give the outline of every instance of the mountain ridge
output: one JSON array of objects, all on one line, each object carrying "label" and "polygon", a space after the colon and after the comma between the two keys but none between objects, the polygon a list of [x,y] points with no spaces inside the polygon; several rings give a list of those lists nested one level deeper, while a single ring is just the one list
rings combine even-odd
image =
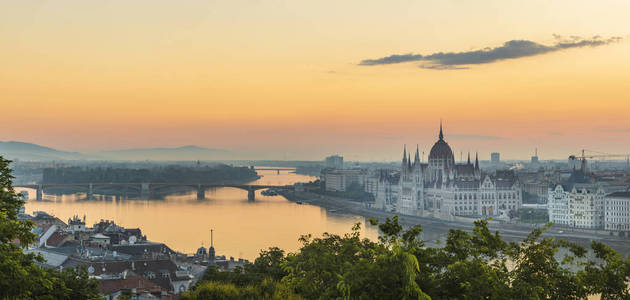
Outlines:
[{"label": "mountain ridge", "polygon": [[31,161],[72,160],[214,160],[229,159],[233,158],[234,153],[228,150],[215,148],[209,148],[192,145],[187,145],[176,147],[131,148],[127,149],[118,149],[90,152],[85,153],[66,151],[53,148],[33,143],[17,141],[0,141],[0,155],[13,160],[17,159]]}]

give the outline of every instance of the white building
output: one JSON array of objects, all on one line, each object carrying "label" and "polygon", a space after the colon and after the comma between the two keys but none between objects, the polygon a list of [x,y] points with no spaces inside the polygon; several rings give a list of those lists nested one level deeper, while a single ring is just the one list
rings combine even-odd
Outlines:
[{"label": "white building", "polygon": [[367,171],[358,169],[349,169],[345,170],[341,169],[326,169],[322,171],[322,179],[325,183],[325,187],[326,191],[346,191],[347,188],[353,184],[357,184],[365,187],[365,183],[367,176]]},{"label": "white building", "polygon": [[373,194],[375,199],[375,208],[390,211],[395,210],[399,192],[399,178],[400,174],[397,172],[386,170],[379,170],[375,177],[369,179],[368,181],[375,181],[375,187],[368,190],[365,191]]},{"label": "white building", "polygon": [[429,216],[448,219],[452,216],[492,217],[507,217],[510,211],[515,212],[519,209],[522,203],[522,193],[520,185],[513,171],[498,171],[493,174],[485,174],[479,169],[478,157],[472,164],[469,153],[467,163],[456,164],[452,149],[444,139],[443,130],[441,124],[438,140],[431,149],[427,163],[421,163],[417,147],[413,161],[404,148],[399,183],[399,188],[396,211],[403,214]]},{"label": "white building", "polygon": [[587,183],[575,183],[577,184],[563,185],[560,184],[549,190],[548,205],[548,210],[549,220],[554,223],[574,228],[591,229],[604,229],[604,202],[605,192],[600,185]]},{"label": "white building", "polygon": [[68,218],[68,230],[71,232],[84,232],[89,231],[87,227],[86,226],[85,220],[85,216],[84,216],[82,221],[78,216],[74,215],[72,219]]},{"label": "white building", "polygon": [[606,230],[619,232],[626,231],[630,231],[630,192],[627,191],[623,192],[617,192],[607,195],[604,199],[604,229]]}]

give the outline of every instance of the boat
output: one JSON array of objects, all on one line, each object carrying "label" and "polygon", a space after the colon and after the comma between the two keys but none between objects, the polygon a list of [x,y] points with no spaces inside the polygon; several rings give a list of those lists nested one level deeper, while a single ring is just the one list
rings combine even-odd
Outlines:
[{"label": "boat", "polygon": [[296,201],[295,203],[300,205],[304,203],[301,201]]}]

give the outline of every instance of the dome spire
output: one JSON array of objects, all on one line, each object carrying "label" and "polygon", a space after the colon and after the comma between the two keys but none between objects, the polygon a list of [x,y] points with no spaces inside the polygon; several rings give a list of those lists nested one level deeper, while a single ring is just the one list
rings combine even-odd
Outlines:
[{"label": "dome spire", "polygon": [[443,140],[444,137],[443,132],[442,124],[442,120],[440,120],[440,126],[439,139],[442,140]]}]

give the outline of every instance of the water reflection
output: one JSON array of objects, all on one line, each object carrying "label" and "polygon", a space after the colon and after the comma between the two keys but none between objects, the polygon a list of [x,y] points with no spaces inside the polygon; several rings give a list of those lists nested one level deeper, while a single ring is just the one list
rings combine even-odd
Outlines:
[{"label": "water reflection", "polygon": [[[260,250],[274,245],[292,252],[299,247],[298,239],[300,235],[309,233],[317,235],[327,232],[342,234],[349,231],[353,224],[357,222],[362,223],[363,235],[372,239],[377,237],[377,229],[372,227],[366,228],[366,221],[362,217],[332,213],[316,206],[295,204],[280,196],[264,196],[256,191],[256,202],[247,201],[247,191],[231,188],[217,188],[206,190],[206,200],[197,200],[196,192],[192,191],[174,195],[169,195],[157,200],[128,199],[123,197],[95,195],[96,200],[85,200],[86,194],[78,194],[58,196],[45,194],[42,201],[29,200],[26,205],[27,214],[39,210],[49,212],[65,221],[73,215],[86,216],[88,224],[92,224],[101,219],[110,219],[125,227],[140,227],[150,240],[163,242],[178,251],[192,253],[203,243],[208,246],[210,238],[210,228],[214,228],[214,242],[218,253],[251,259],[255,258]],[[314,180],[311,176],[299,175],[283,171],[279,174],[275,171],[258,171],[263,177],[252,183],[270,185],[283,185]]]}]

